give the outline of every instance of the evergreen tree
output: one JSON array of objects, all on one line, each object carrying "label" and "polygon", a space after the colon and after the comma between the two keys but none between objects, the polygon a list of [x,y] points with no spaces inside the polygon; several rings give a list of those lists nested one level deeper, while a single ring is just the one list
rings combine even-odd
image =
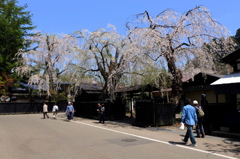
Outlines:
[{"label": "evergreen tree", "polygon": [[236,35],[232,37],[234,40],[234,42],[236,42],[238,46],[236,49],[238,49],[240,46],[240,27],[238,30],[237,28]]},{"label": "evergreen tree", "polygon": [[9,77],[12,73],[11,69],[15,66],[16,62],[14,59],[15,55],[18,51],[21,48],[25,49],[29,46],[25,43],[24,45],[24,38],[29,35],[29,31],[35,28],[32,24],[31,18],[32,16],[29,11],[25,11],[28,5],[20,6],[17,5],[18,1],[16,0],[0,0],[0,72],[5,72]]}]

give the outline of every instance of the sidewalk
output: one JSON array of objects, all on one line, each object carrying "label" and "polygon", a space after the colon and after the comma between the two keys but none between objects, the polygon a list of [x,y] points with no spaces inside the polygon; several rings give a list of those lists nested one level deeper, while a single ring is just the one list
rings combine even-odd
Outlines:
[{"label": "sidewalk", "polygon": [[[184,130],[180,130],[178,124],[174,124],[174,125],[167,126],[151,127],[152,126],[146,127],[141,127],[134,125],[135,121],[135,119],[133,118],[125,118],[127,119],[112,121],[106,121],[106,124],[119,126],[124,127],[128,126],[131,127],[141,128],[152,131],[161,131],[166,132],[173,133],[181,135],[185,135],[186,131],[186,126]],[[215,131],[214,130],[213,135],[206,135],[205,138],[218,139],[216,140],[227,139],[235,140],[240,142],[240,134],[230,133],[218,131]],[[94,119],[83,118],[79,117],[74,117],[73,121],[74,120],[76,121],[85,119],[86,120],[93,120],[94,122]],[[59,115],[59,117],[64,118],[66,118],[66,116],[64,112],[63,114]],[[180,116],[180,114],[176,114],[176,118],[179,118]]]},{"label": "sidewalk", "polygon": [[[205,138],[196,138],[197,143],[197,147],[193,148],[189,146],[190,140],[186,146],[181,140],[185,137],[186,130],[180,130],[177,125],[170,126],[152,127],[143,127],[133,126],[134,119],[129,118],[129,119],[114,121],[107,121],[103,124],[99,123],[98,120],[91,119],[78,117],[74,117],[73,122],[76,122],[80,124],[101,128],[107,130],[111,130],[115,132],[121,132],[125,134],[133,134],[133,136],[141,136],[144,138],[152,138],[150,139],[170,144],[176,146],[183,147],[188,149],[192,149],[206,153],[213,154],[217,154],[224,155],[224,158],[233,158],[225,156],[230,156],[240,158],[240,140],[225,137],[221,137],[206,135]],[[66,119],[66,114],[61,114],[63,115],[59,115],[59,118]]]}]

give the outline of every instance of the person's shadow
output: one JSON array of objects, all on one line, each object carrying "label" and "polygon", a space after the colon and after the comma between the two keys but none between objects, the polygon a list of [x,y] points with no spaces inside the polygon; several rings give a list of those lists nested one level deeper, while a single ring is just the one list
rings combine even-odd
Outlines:
[{"label": "person's shadow", "polygon": [[170,144],[175,145],[187,145],[185,143],[181,142],[169,141]]},{"label": "person's shadow", "polygon": [[[185,145],[187,144],[181,141],[177,142],[173,141],[169,141],[170,144],[175,145]],[[184,137],[184,135],[179,135],[182,137]]]}]

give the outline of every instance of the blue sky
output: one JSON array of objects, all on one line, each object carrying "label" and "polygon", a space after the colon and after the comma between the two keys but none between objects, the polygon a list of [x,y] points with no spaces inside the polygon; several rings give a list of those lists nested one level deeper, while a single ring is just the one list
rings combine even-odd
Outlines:
[{"label": "blue sky", "polygon": [[188,11],[198,5],[202,5],[208,8],[214,19],[216,20],[228,29],[231,33],[231,35],[235,35],[237,29],[240,28],[240,22],[239,18],[240,14],[240,0],[120,0],[52,0],[18,0],[18,5],[28,4],[27,11],[31,11],[33,15],[32,20],[34,25],[37,26],[36,30],[46,33],[54,34],[61,33],[70,34],[77,30],[86,29],[90,31],[94,31],[101,27],[106,28],[109,23],[116,27],[119,34],[124,35],[126,34],[126,29],[125,25],[129,17],[143,12],[148,11],[153,18],[159,13],[168,8],[173,9],[180,13]]}]

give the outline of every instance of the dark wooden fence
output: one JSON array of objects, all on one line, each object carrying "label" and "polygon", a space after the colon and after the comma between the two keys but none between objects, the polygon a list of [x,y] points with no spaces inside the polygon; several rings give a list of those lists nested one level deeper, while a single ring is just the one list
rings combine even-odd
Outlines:
[{"label": "dark wooden fence", "polygon": [[[43,103],[0,103],[0,114],[10,114],[27,113],[41,113],[43,109]],[[59,109],[59,111],[65,111],[66,109],[67,103],[65,102],[61,102],[63,103],[58,103]],[[47,102],[46,104],[48,105],[48,111],[51,112],[53,107],[54,103]]]},{"label": "dark wooden fence", "polygon": [[88,118],[97,119],[98,117],[98,112],[96,111],[98,107],[97,106],[98,103],[104,104],[105,108],[105,118],[106,120],[110,120],[123,119],[121,118],[125,117],[125,107],[121,102],[117,102],[111,103],[113,102],[97,101],[89,101],[87,102],[78,102],[74,103],[74,107],[76,111],[75,114],[75,115],[79,117],[84,117]]},{"label": "dark wooden fence", "polygon": [[225,103],[210,103],[203,106],[205,114],[204,119],[204,126],[206,134],[211,134],[212,131],[219,131],[220,129],[220,127],[226,127],[230,128],[230,132],[239,133],[240,133],[240,113],[237,112],[230,109],[229,110],[229,106]]},{"label": "dark wooden fence", "polygon": [[[110,120],[121,119],[126,116],[125,115],[125,106],[120,102],[110,103],[112,102],[98,101],[93,101],[88,102],[77,102],[73,103],[74,107],[76,111],[74,116],[90,118],[94,119],[98,118],[98,112],[96,111],[97,107],[97,103],[103,103],[106,109],[105,114],[106,120]],[[43,109],[43,103],[0,103],[0,114],[10,114],[29,113],[41,113]],[[61,103],[58,103],[60,113],[61,112],[65,112],[67,104],[67,102],[60,102]],[[48,106],[48,111],[51,112],[54,104],[55,103],[50,103],[46,103]]]},{"label": "dark wooden fence", "polygon": [[174,105],[165,103],[156,103],[150,100],[140,101],[141,100],[137,101],[136,102],[136,123],[144,126],[148,126],[149,125],[154,126],[173,125],[175,122],[175,109]]}]

